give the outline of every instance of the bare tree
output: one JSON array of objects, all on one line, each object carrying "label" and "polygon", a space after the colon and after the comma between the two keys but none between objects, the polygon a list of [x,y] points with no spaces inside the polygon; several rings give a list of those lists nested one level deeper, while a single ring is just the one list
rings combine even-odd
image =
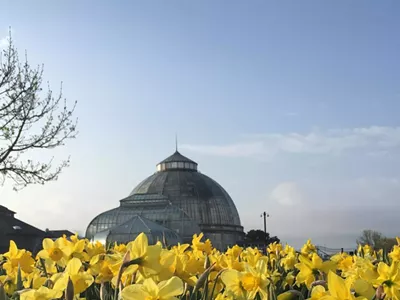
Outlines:
[{"label": "bare tree", "polygon": [[381,242],[384,237],[382,234],[382,233],[372,230],[363,230],[363,231],[359,238],[357,239],[357,243],[363,245],[369,245],[373,247],[377,246]]},{"label": "bare tree", "polygon": [[390,251],[391,250],[393,246],[397,244],[397,242],[395,238],[391,238],[385,237],[382,233],[372,230],[364,230],[361,235],[357,240],[357,243],[363,245],[368,245],[372,246],[375,250],[384,249],[388,251]]},{"label": "bare tree", "polygon": [[61,171],[69,165],[69,158],[54,166],[51,159],[44,163],[30,158],[36,150],[52,149],[64,145],[65,140],[76,137],[76,120],[72,120],[76,104],[76,101],[71,109],[67,108],[66,101],[62,97],[62,86],[58,95],[54,95],[50,87],[45,91],[41,89],[43,70],[43,65],[33,68],[29,65],[26,55],[23,64],[19,59],[17,50],[10,36],[8,46],[0,53],[0,177],[0,184],[4,184],[7,179],[11,179],[14,184],[14,189],[20,189],[30,184],[43,184],[49,181],[56,180]]}]

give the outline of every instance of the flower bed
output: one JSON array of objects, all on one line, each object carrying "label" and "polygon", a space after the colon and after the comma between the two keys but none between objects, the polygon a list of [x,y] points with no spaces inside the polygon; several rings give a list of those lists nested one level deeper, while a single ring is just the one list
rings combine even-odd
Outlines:
[{"label": "flower bed", "polygon": [[213,248],[209,240],[202,241],[203,234],[193,236],[192,245],[186,244],[169,247],[160,242],[155,245],[149,245],[146,235],[142,233],[133,241],[127,244],[114,245],[106,249],[101,243],[92,243],[76,236],[59,238],[55,241],[48,239],[43,240],[43,249],[34,257],[27,250],[19,249],[11,240],[9,252],[0,256],[0,299],[42,300],[51,299],[99,299],[103,300],[132,299],[158,300],[181,299],[354,299],[400,299],[400,275],[399,270],[400,246],[394,246],[392,252],[375,251],[369,246],[360,247],[355,255],[339,253],[324,262],[318,255],[315,246],[308,240],[299,253],[292,247],[275,243],[269,245],[264,256],[258,249],[235,246],[222,253]]}]

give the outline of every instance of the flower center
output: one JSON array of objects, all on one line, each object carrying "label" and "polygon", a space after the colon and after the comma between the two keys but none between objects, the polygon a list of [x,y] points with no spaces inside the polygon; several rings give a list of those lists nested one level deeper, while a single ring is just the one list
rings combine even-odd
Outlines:
[{"label": "flower center", "polygon": [[248,291],[252,291],[256,289],[259,286],[260,282],[259,278],[256,277],[249,273],[246,273],[242,278],[242,285],[244,289]]},{"label": "flower center", "polygon": [[49,255],[52,260],[56,262],[57,261],[61,260],[63,256],[63,254],[61,250],[62,249],[55,247],[57,248],[51,248],[49,252]]}]

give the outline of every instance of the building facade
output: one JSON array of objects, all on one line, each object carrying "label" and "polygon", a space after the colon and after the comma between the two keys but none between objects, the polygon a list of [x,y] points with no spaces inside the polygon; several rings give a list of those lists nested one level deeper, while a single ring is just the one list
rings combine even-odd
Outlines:
[{"label": "building facade", "polygon": [[45,236],[45,232],[20,220],[15,217],[15,212],[10,210],[5,207],[0,205],[0,254],[3,253],[8,252],[11,239],[16,243],[19,248],[25,249],[34,253],[38,252],[42,246],[42,241]]},{"label": "building facade", "polygon": [[[94,218],[87,228],[86,237],[93,240],[96,234],[122,224],[139,215],[177,233],[185,243],[191,241],[193,234],[203,232],[206,238],[210,239],[215,247],[222,250],[243,240],[244,234],[239,215],[234,202],[224,188],[211,178],[198,171],[198,164],[176,151],[173,155],[157,164],[155,173],[144,180],[125,198],[120,201],[120,206],[105,212]],[[131,240],[135,237],[127,234],[126,239]]]}]

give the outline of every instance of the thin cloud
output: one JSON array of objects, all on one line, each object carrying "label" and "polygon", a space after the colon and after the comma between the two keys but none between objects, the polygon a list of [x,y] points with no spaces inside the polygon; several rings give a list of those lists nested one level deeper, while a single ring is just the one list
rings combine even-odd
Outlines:
[{"label": "thin cloud", "polygon": [[285,111],[284,116],[289,117],[295,117],[299,115],[299,113],[297,112],[286,112]]},{"label": "thin cloud", "polygon": [[304,201],[304,198],[303,193],[299,187],[295,182],[285,182],[276,186],[271,193],[270,198],[271,200],[275,201],[281,205],[284,206],[292,206],[300,204]]},{"label": "thin cloud", "polygon": [[279,134],[275,133],[249,135],[246,141],[236,143],[227,145],[182,145],[181,148],[190,151],[208,155],[232,157],[258,157],[271,158],[279,154],[285,153],[298,154],[342,154],[349,151],[356,150],[360,153],[364,152],[366,155],[370,153],[387,153],[395,149],[400,147],[400,127],[388,127],[370,126],[372,127],[345,129],[337,129],[324,131],[314,130],[305,134],[297,133]]}]

